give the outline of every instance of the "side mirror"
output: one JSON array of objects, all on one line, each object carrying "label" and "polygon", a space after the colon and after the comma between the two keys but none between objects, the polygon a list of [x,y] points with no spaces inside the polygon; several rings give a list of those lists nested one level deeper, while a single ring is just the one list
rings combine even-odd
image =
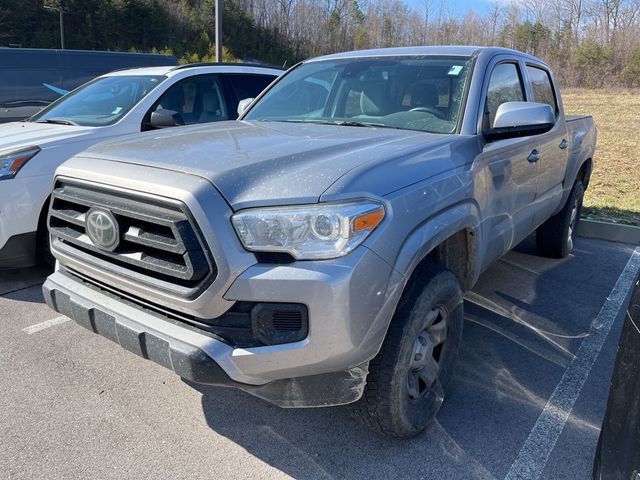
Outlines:
[{"label": "side mirror", "polygon": [[498,107],[492,129],[484,133],[488,140],[492,140],[539,134],[550,130],[556,123],[555,113],[550,105],[542,103],[528,102],[505,102]]},{"label": "side mirror", "polygon": [[164,109],[160,109],[151,113],[149,124],[150,127],[159,129],[164,128],[170,127],[181,126],[185,124],[182,118],[181,114],[173,110]]},{"label": "side mirror", "polygon": [[239,102],[237,109],[237,113],[240,117],[247,109],[252,102],[253,102],[254,98],[245,98]]}]

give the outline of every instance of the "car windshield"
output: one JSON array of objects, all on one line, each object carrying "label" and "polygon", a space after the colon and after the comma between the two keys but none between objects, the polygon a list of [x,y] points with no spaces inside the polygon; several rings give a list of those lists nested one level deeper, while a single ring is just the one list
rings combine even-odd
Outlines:
[{"label": "car windshield", "polygon": [[457,129],[464,93],[470,70],[470,59],[465,57],[420,56],[400,56],[396,57],[375,57],[312,61],[301,65],[285,76],[268,91],[245,116],[243,120],[322,123],[352,126],[368,126],[394,128],[446,134],[454,133]]},{"label": "car windshield", "polygon": [[89,82],[59,99],[28,120],[32,122],[65,124],[96,127],[110,125],[118,121],[142,99],[166,78],[165,76],[134,75],[130,76],[113,76],[101,77]]}]

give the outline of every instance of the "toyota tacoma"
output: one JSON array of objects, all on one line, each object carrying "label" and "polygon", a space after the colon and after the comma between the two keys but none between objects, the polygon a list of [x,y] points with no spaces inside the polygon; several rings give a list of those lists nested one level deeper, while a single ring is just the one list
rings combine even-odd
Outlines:
[{"label": "toyota tacoma", "polygon": [[535,231],[540,254],[560,258],[571,253],[583,196],[592,170],[596,131],[591,117],[566,117],[554,76],[548,66],[537,58],[512,50],[470,47],[410,47],[341,53],[307,60],[290,69],[255,100],[241,102],[242,115],[237,121],[149,132],[102,143],[73,157],[57,170],[47,221],[57,268],[43,286],[46,302],[55,310],[138,355],[165,366],[191,382],[236,387],[282,407],[309,407],[350,404],[355,414],[380,433],[406,438],[422,432],[438,411],[460,347],[463,324],[463,295],[492,262]]}]

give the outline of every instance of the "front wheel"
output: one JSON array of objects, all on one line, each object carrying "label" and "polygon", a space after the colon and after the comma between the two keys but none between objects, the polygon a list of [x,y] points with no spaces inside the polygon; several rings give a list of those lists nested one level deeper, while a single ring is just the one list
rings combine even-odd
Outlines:
[{"label": "front wheel", "polygon": [[463,320],[463,303],[461,287],[456,277],[449,271],[438,265],[430,264],[421,267],[404,292],[390,326],[380,352],[370,363],[366,387],[362,398],[352,406],[355,415],[373,429],[388,436],[403,438],[412,437],[422,432],[434,419],[443,401],[444,389],[450,378],[461,340]]},{"label": "front wheel", "polygon": [[574,239],[580,218],[584,194],[584,187],[582,182],[579,178],[574,184],[571,192],[564,206],[560,212],[550,218],[537,229],[536,233],[537,247],[540,254],[547,257],[556,258],[564,258],[572,252],[574,245]]},{"label": "front wheel", "polygon": [[40,264],[50,269],[54,269],[56,260],[51,252],[50,237],[47,225],[47,219],[49,200],[48,198],[40,214],[36,236],[36,255]]}]

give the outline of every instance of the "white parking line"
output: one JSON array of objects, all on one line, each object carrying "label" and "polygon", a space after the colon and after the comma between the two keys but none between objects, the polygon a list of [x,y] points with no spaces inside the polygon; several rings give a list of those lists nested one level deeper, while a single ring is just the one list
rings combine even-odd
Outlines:
[{"label": "white parking line", "polygon": [[32,334],[51,327],[65,323],[71,319],[63,315],[49,320],[45,321],[22,329],[22,331],[30,335]]},{"label": "white parking line", "polygon": [[575,357],[564,373],[562,378],[544,408],[504,480],[527,479],[538,479],[542,473],[580,393],[598,356],[616,318],[634,284],[640,265],[640,247],[636,247],[626,266],[597,316],[592,323],[588,335],[582,342]]}]

